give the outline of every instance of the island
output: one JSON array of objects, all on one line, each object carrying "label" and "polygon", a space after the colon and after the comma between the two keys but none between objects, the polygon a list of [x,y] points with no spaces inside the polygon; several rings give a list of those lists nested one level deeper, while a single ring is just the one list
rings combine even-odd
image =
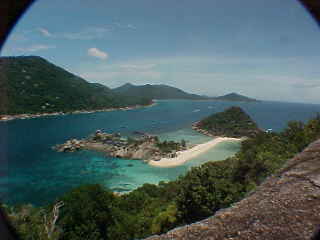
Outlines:
[{"label": "island", "polygon": [[167,141],[160,141],[158,137],[150,134],[139,132],[135,132],[135,134],[140,136],[134,137],[123,137],[118,133],[111,134],[98,130],[95,133],[84,139],[71,139],[62,144],[59,144],[53,147],[57,152],[72,152],[84,149],[97,151],[105,153],[109,156],[113,157],[131,159],[136,159],[143,160],[147,162],[152,161],[158,161],[163,158],[169,159],[177,156],[177,152],[186,150],[187,146],[185,141],[181,139],[181,142]]},{"label": "island", "polygon": [[262,131],[246,112],[239,107],[234,106],[229,108],[222,112],[216,113],[209,116],[200,121],[193,124],[192,128],[197,131],[208,136],[215,137],[219,136],[222,137],[240,138],[247,137],[255,137],[258,133]]}]

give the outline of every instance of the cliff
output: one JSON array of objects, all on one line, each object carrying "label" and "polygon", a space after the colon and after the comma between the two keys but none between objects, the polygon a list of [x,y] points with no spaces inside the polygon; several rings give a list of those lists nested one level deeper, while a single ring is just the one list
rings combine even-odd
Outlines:
[{"label": "cliff", "polygon": [[320,216],[320,139],[310,145],[302,152],[287,162],[287,164],[276,174],[270,177],[256,189],[257,190],[230,208],[218,211],[214,216],[196,223],[172,230],[166,234],[147,238],[147,240],[166,240],[173,239],[178,240],[186,239],[190,240],[207,239],[213,240],[230,239],[236,240],[253,239],[262,239],[266,240],[277,239],[310,239],[314,232],[319,228]]}]

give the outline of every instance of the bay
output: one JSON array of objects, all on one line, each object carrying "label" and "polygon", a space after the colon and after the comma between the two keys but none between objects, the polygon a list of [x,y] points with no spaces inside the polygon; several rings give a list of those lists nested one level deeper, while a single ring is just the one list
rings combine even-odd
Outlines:
[{"label": "bay", "polygon": [[57,153],[50,148],[56,144],[62,143],[71,138],[83,138],[99,129],[109,132],[118,132],[126,136],[131,135],[133,131],[140,131],[159,135],[161,139],[179,140],[184,139],[190,144],[206,142],[209,138],[191,130],[191,124],[213,113],[219,112],[231,106],[240,106],[264,129],[282,130],[290,120],[306,121],[320,112],[320,105],[312,104],[273,102],[249,102],[198,101],[178,100],[163,100],[157,102],[156,106],[124,111],[101,112],[86,114],[76,114],[0,122],[0,142],[1,146],[0,155],[0,193],[1,201],[12,204],[31,203],[37,205],[43,205],[54,200],[65,192],[82,184],[99,183],[114,191],[123,192],[131,191],[145,183],[155,183],[172,180],[185,173],[191,168],[211,160],[222,160],[234,154],[239,150],[240,144],[235,142],[226,142],[218,144],[215,148],[183,165],[172,168],[159,168],[150,166],[142,161],[107,157],[103,154],[89,151],[82,151],[74,153]]}]

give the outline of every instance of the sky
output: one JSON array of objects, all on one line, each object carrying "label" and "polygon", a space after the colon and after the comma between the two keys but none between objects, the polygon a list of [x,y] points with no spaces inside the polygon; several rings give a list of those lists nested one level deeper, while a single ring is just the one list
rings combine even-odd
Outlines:
[{"label": "sky", "polygon": [[211,96],[217,96],[233,92],[264,100],[315,103],[320,104],[320,29],[312,18],[298,1],[260,0],[128,0],[71,0],[67,1],[57,0],[37,0],[19,21],[9,37],[1,52],[1,56],[37,55],[45,58],[90,82],[97,82],[113,88],[128,82],[139,85],[146,84],[165,84],[180,88],[189,92]]}]

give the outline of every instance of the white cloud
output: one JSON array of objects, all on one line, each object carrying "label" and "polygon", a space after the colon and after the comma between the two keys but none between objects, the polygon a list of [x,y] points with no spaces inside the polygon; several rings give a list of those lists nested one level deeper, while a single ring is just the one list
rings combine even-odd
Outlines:
[{"label": "white cloud", "polygon": [[9,34],[10,40],[11,41],[15,41],[13,42],[21,41],[25,41],[29,39],[24,35],[26,34],[20,33],[14,33],[10,35]]},{"label": "white cloud", "polygon": [[97,72],[88,72],[80,73],[79,75],[84,78],[90,81],[103,83],[109,86],[108,82],[112,81],[116,81],[118,82],[117,86],[122,84],[122,82],[125,83],[129,81],[133,83],[140,84],[145,84],[145,80],[150,81],[156,80],[161,78],[161,73],[159,72],[153,71],[133,72],[135,73],[123,72],[99,71],[95,71]]},{"label": "white cloud", "polygon": [[157,65],[155,64],[123,64],[125,65],[120,65],[120,68],[127,71],[133,71],[142,70],[146,70],[154,68]]},{"label": "white cloud", "polygon": [[129,24],[128,23],[127,28],[135,30],[137,29],[136,26],[132,25],[134,24]]},{"label": "white cloud", "polygon": [[115,22],[114,21],[113,26],[118,29],[123,29],[136,30],[137,28],[135,25],[131,24],[124,24],[119,22]]},{"label": "white cloud", "polygon": [[316,88],[320,88],[320,84],[318,83],[310,83],[305,82],[301,83],[296,83],[292,85],[292,87],[300,89],[303,88],[308,89],[312,88],[312,89]]},{"label": "white cloud", "polygon": [[138,28],[132,24],[128,24],[113,23],[102,26],[93,26],[84,28],[78,31],[73,31],[61,33],[52,34],[48,29],[41,27],[28,32],[28,34],[35,31],[40,32],[43,36],[47,37],[51,37],[64,39],[73,40],[85,40],[102,39],[106,38],[111,32],[117,29],[125,29],[134,30]]},{"label": "white cloud", "polygon": [[86,28],[78,32],[74,32],[64,33],[59,36],[62,38],[63,38],[71,40],[84,40],[101,39],[105,37],[112,29],[113,28],[106,26],[108,27],[92,27]]},{"label": "white cloud", "polygon": [[102,60],[107,60],[108,58],[108,54],[105,52],[96,48],[91,48],[89,49],[88,50],[88,55],[94,57],[98,58]]},{"label": "white cloud", "polygon": [[16,48],[15,50],[22,52],[35,52],[45,50],[51,49],[56,47],[51,45],[38,44],[34,44],[36,45],[32,45],[28,47],[22,48]]},{"label": "white cloud", "polygon": [[48,37],[52,37],[53,36],[47,29],[43,28],[38,28],[38,30],[43,36]]}]

